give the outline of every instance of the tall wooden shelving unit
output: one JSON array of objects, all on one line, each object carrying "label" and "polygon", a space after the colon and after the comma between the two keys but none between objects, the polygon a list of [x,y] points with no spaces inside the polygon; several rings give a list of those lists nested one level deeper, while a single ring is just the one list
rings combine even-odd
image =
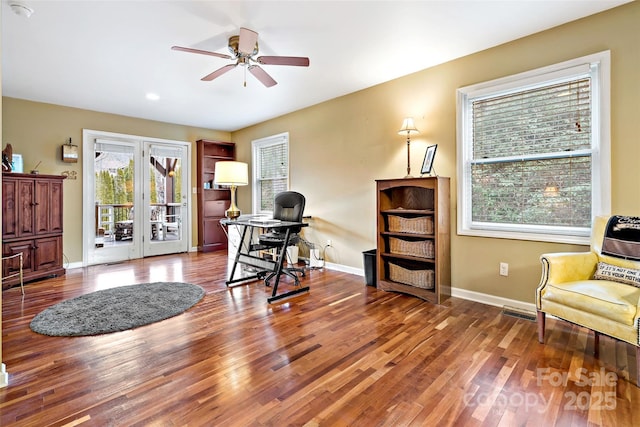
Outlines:
[{"label": "tall wooden shelving unit", "polygon": [[450,185],[448,177],[426,177],[382,180],[377,181],[377,287],[383,290],[405,293],[439,304],[451,294],[450,273]]},{"label": "tall wooden shelving unit", "polygon": [[230,142],[205,140],[197,140],[197,178],[198,222],[198,251],[207,252],[226,249],[228,245],[227,237],[220,223],[221,219],[225,217],[225,211],[230,207],[230,189],[217,189],[214,183],[215,165],[218,161],[235,160],[235,144]]}]

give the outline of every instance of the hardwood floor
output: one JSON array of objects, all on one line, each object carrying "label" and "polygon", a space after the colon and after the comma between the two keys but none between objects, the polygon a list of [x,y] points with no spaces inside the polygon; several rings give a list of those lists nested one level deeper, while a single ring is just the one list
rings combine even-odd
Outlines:
[{"label": "hardwood floor", "polygon": [[[451,297],[442,306],[365,286],[363,277],[332,271],[312,270],[302,282],[311,286],[311,293],[277,304],[266,304],[268,290],[259,282],[227,289],[224,283],[227,266],[224,252],[157,257],[117,264],[70,270],[65,277],[26,284],[24,300],[18,287],[3,291],[3,355],[10,377],[9,386],[0,390],[0,426],[285,426],[432,426],[439,425],[517,426],[582,425],[623,426],[640,425],[640,389],[627,378],[635,378],[635,351],[632,346],[601,337],[600,360],[592,357],[593,335],[582,328],[548,319],[546,345],[538,344],[535,322],[504,315],[500,309]],[[38,312],[57,302],[95,290],[148,281],[182,281],[200,285],[207,291],[203,300],[179,316],[133,330],[93,337],[60,338],[39,335],[29,330],[29,322]]]}]

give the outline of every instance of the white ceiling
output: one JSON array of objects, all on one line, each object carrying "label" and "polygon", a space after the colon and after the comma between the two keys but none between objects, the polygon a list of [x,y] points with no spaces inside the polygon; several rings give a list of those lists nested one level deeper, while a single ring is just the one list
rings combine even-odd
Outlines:
[{"label": "white ceiling", "polygon": [[[381,83],[478,51],[623,4],[629,0],[565,1],[520,0],[504,1],[311,1],[150,1],[146,0],[76,1],[2,0],[2,91],[5,96],[218,130],[232,131],[309,106]],[[202,82],[201,78],[231,61],[214,57],[171,51],[170,46],[177,45],[227,53],[227,37],[237,34],[241,25],[259,33],[260,55],[309,56],[310,68],[267,65],[262,66],[279,84],[267,89],[250,74],[246,76],[247,86],[243,88],[244,68],[239,67],[211,82]],[[9,1],[21,1],[36,10],[29,19],[15,14],[8,5]],[[144,96],[150,92],[159,94],[160,100],[150,101]]]}]

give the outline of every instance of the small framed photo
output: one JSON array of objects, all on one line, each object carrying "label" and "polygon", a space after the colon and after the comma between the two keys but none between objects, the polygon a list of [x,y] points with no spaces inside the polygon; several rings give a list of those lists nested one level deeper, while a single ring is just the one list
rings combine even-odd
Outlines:
[{"label": "small framed photo", "polygon": [[435,156],[437,147],[437,144],[427,147],[426,151],[421,170],[421,174],[430,174],[432,169]]}]

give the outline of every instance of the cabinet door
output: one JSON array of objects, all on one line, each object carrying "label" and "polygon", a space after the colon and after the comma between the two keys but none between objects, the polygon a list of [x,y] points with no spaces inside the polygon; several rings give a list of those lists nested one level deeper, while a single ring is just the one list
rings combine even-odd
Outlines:
[{"label": "cabinet door", "polygon": [[227,247],[227,239],[220,223],[221,217],[215,218],[205,218],[202,224],[203,230],[203,238],[202,251],[208,251],[220,250]]},{"label": "cabinet door", "polygon": [[18,237],[18,211],[19,203],[18,196],[19,192],[17,180],[9,179],[5,177],[2,182],[2,195],[3,199],[2,208],[2,230],[4,239],[8,239]]},{"label": "cabinet door", "polygon": [[63,233],[63,181],[57,180],[51,182],[50,215],[50,232]]},{"label": "cabinet door", "polygon": [[[30,240],[3,244],[3,256],[8,256],[17,254],[22,252],[23,256],[23,273],[28,273],[34,270],[33,257],[32,258],[33,241]],[[19,268],[18,259],[13,260],[5,260],[3,263],[3,276],[19,272]]]},{"label": "cabinet door", "polygon": [[48,219],[49,223],[48,232],[53,233],[63,233],[63,181],[59,180],[52,180],[50,183],[48,203],[49,203],[48,207],[49,217]]},{"label": "cabinet door", "polygon": [[62,238],[58,236],[54,237],[37,239],[33,242],[35,247],[34,254],[34,266],[36,270],[42,270],[52,268],[59,268],[62,264]]},{"label": "cabinet door", "polygon": [[61,207],[62,203],[61,197],[62,191],[62,183],[51,180],[43,179],[39,179],[35,181],[35,199],[34,210],[35,234],[55,233],[62,232],[62,211]]},{"label": "cabinet door", "polygon": [[17,189],[17,219],[17,233],[16,237],[21,237],[30,236],[35,233],[34,228],[35,223],[34,216],[35,196],[34,191],[34,181],[31,179],[19,179],[16,181]]}]

